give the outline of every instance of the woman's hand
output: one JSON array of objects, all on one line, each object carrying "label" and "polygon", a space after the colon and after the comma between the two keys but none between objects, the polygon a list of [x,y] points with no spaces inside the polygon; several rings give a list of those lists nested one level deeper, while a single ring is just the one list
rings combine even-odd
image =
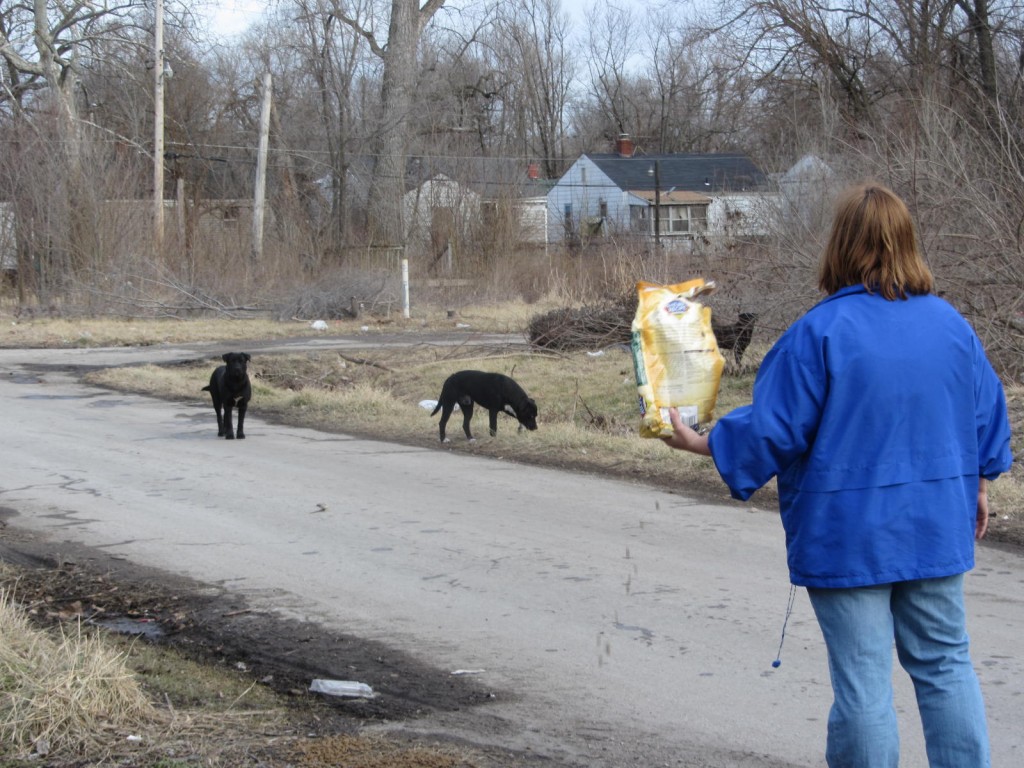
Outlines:
[{"label": "woman's hand", "polygon": [[988,480],[984,478],[979,478],[975,539],[979,540],[983,539],[987,532],[989,520],[989,511],[987,491]]},{"label": "woman's hand", "polygon": [[676,408],[672,407],[668,410],[670,419],[674,432],[673,436],[662,439],[668,446],[700,455],[711,456],[707,435],[702,435],[687,425],[683,423]]}]

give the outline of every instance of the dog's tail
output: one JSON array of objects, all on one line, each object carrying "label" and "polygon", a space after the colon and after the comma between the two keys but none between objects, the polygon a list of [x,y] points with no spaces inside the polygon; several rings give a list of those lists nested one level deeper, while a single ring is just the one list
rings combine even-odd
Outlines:
[{"label": "dog's tail", "polygon": [[430,416],[434,416],[435,415],[441,410],[442,406],[442,404],[440,400],[439,400],[433,411],[431,412]]},{"label": "dog's tail", "polygon": [[201,391],[210,391],[211,388],[210,385],[209,385],[202,387]]}]

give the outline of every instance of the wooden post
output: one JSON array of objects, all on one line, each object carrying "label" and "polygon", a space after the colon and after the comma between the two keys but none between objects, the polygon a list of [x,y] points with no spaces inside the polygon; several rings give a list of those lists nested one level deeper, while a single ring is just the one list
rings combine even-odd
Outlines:
[{"label": "wooden post", "polygon": [[656,252],[660,253],[661,245],[661,241],[660,237],[661,231],[660,223],[661,205],[660,162],[655,159],[654,166],[655,200],[654,223],[655,244]]},{"label": "wooden post", "polygon": [[185,185],[183,177],[178,177],[175,184],[176,190],[176,219],[178,235],[178,240],[177,247],[180,253],[186,251],[186,222],[185,195]]},{"label": "wooden post", "polygon": [[154,169],[154,219],[153,223],[154,249],[156,257],[161,258],[163,251],[164,227],[164,210],[163,197],[164,175],[163,171],[164,153],[164,62],[163,39],[163,0],[155,0],[155,33],[154,46],[155,50],[154,61],[155,84],[154,147],[153,155]]},{"label": "wooden post", "polygon": [[253,262],[258,263],[262,260],[263,250],[263,240],[267,162],[271,108],[271,75],[268,71],[263,77],[263,94],[260,125],[259,146],[257,165],[253,215],[252,250]]},{"label": "wooden post", "polygon": [[402,313],[404,319],[410,319],[409,279],[409,267],[407,258],[402,258],[401,263],[402,306]]}]

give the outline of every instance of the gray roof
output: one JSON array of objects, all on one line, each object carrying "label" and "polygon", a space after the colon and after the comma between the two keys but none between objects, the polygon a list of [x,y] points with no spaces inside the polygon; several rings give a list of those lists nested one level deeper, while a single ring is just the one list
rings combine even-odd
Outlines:
[{"label": "gray roof", "polygon": [[657,160],[661,188],[707,193],[739,192],[766,188],[768,178],[746,155],[735,153],[673,153],[675,154],[622,156],[618,154],[586,154],[588,158],[598,166],[621,190],[655,190],[654,165]]}]

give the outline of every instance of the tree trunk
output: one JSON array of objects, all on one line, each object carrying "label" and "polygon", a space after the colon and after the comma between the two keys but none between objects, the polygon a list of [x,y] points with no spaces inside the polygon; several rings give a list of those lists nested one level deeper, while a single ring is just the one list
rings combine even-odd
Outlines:
[{"label": "tree trunk", "polygon": [[370,245],[376,247],[399,247],[404,245],[405,233],[402,199],[405,188],[406,155],[412,97],[418,78],[417,64],[418,44],[423,27],[433,14],[444,5],[444,0],[430,0],[420,9],[419,0],[393,0],[387,47],[382,52],[384,66],[381,95],[381,121],[375,143],[376,151],[375,171],[369,195],[368,227]]},{"label": "tree trunk", "polygon": [[960,2],[961,7],[967,15],[970,29],[976,49],[978,68],[977,77],[980,90],[986,99],[988,108],[993,109],[997,100],[997,74],[992,31],[989,20],[989,0],[973,0],[973,2]]}]

